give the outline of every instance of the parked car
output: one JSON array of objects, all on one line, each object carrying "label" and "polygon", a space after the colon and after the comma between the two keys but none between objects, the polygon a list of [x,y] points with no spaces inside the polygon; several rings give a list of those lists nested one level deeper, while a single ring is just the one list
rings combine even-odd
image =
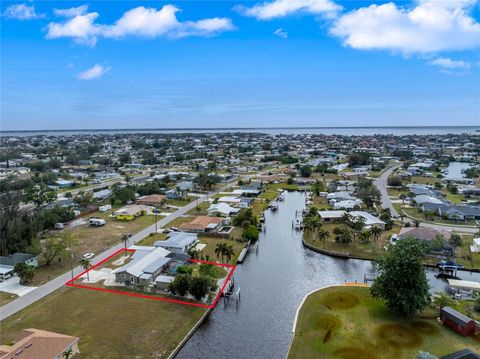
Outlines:
[{"label": "parked car", "polygon": [[169,229],[170,231],[179,232],[179,229],[176,227],[169,227]]},{"label": "parked car", "polygon": [[90,260],[95,257],[95,254],[93,253],[87,253],[82,256],[84,259],[88,259]]},{"label": "parked car", "polygon": [[163,233],[167,234],[173,232],[169,229],[165,229],[161,231],[163,232],[161,233]]},{"label": "parked car", "polygon": [[92,226],[102,226],[106,224],[106,221],[104,219],[98,218],[92,218],[89,220],[89,224]]}]

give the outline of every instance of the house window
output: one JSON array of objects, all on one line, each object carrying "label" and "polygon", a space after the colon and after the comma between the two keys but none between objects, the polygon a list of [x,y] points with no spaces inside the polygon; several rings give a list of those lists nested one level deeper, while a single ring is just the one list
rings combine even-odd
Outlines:
[{"label": "house window", "polygon": [[130,278],[130,281],[133,285],[134,281],[134,277],[132,275]]}]

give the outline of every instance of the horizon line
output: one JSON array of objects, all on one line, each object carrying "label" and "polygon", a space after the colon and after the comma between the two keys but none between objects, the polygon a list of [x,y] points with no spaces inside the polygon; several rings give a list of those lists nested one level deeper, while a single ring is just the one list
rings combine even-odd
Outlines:
[{"label": "horizon line", "polygon": [[217,131],[222,130],[230,131],[235,130],[235,131],[242,130],[283,130],[300,129],[298,130],[307,129],[391,129],[430,128],[480,128],[480,125],[459,125],[453,126],[449,125],[445,126],[437,125],[436,126],[429,125],[425,126],[307,126],[303,127],[299,126],[275,127],[270,127],[266,126],[260,127],[206,127],[160,128],[102,128],[56,129],[43,129],[21,130],[0,130],[0,133],[24,133],[47,132],[79,132],[102,131],[114,131],[118,132],[125,131],[166,131],[170,132],[177,131],[200,131],[198,130],[206,131],[213,130]]}]

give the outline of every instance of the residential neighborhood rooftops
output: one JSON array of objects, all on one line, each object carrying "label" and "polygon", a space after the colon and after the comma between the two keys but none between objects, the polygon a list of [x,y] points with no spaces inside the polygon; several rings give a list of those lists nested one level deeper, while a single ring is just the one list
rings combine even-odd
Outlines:
[{"label": "residential neighborhood rooftops", "polygon": [[399,235],[399,239],[405,239],[409,237],[416,238],[422,240],[430,241],[434,239],[438,236],[442,236],[445,239],[449,238],[450,233],[446,231],[442,231],[428,228],[423,228],[417,227],[419,228],[402,228]]},{"label": "residential neighborhood rooftops", "polygon": [[199,216],[195,218],[189,223],[185,223],[180,225],[179,227],[180,229],[189,230],[202,230],[216,228],[223,220],[223,218],[219,217],[203,216]]}]

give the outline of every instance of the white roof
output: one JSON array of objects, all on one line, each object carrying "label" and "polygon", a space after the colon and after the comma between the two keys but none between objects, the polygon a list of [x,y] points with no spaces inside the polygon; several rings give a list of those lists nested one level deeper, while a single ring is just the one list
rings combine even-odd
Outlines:
[{"label": "white roof", "polygon": [[469,289],[480,290],[480,282],[470,281],[457,280],[453,279],[448,279],[448,282],[451,287]]},{"label": "white roof", "polygon": [[171,252],[161,247],[156,247],[155,249],[146,251],[138,250],[134,253],[130,262],[120,268],[116,269],[113,273],[121,272],[125,271],[137,277],[141,276],[147,268],[153,264],[157,263],[159,259],[166,257]]},{"label": "white roof", "polygon": [[386,223],[382,221],[373,215],[367,212],[363,211],[354,211],[350,212],[350,215],[357,218],[360,217],[365,219],[365,225],[381,224],[385,224]]},{"label": "white roof", "polygon": [[473,241],[475,245],[479,245],[480,247],[480,237],[476,238],[474,238]]},{"label": "white roof", "polygon": [[216,203],[218,204],[213,204],[208,208],[207,212],[219,212],[227,215],[234,211],[235,209],[226,203]]},{"label": "white roof", "polygon": [[419,203],[417,204],[429,203],[438,204],[442,204],[443,202],[439,199],[435,197],[427,195],[419,195],[415,197],[414,198],[415,202]]},{"label": "white roof", "polygon": [[334,210],[332,211],[318,211],[319,214],[321,218],[341,218],[346,212],[342,210]]},{"label": "white roof", "polygon": [[172,276],[160,275],[156,277],[155,282],[166,283],[171,283],[174,279],[175,277]]}]

